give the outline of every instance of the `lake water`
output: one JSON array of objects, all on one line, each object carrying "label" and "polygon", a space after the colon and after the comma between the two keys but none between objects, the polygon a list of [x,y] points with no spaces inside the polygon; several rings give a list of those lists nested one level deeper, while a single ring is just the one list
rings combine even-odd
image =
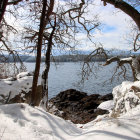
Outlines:
[{"label": "lake water", "polygon": [[[95,73],[96,71],[96,77],[93,75],[92,75],[83,83],[78,83],[81,81],[81,77],[80,72],[81,74],[82,63],[76,62],[77,63],[71,62],[66,62],[64,63],[58,63],[60,64],[56,66],[54,63],[51,63],[51,65],[49,75],[49,98],[51,98],[58,94],[60,92],[71,88],[86,92],[86,93],[90,94],[94,94],[95,93],[104,95],[108,93],[111,93],[113,88],[114,87],[119,84],[125,80],[121,77],[119,81],[118,78],[115,78],[113,82],[111,83],[109,79],[111,78],[115,68],[116,64],[117,63],[113,63],[112,65],[96,67]],[[28,71],[33,71],[35,66],[35,63],[25,63],[26,66]],[[131,80],[132,80],[131,72],[130,68],[129,71],[127,73],[128,79]],[[42,72],[44,68],[44,64],[42,64],[41,67],[41,72]],[[94,65],[97,66],[97,63]]]}]

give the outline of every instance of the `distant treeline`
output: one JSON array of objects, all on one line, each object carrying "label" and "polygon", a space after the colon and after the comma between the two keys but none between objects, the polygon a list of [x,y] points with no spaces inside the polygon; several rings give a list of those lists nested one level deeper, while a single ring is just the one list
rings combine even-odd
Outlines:
[{"label": "distant treeline", "polygon": [[[85,61],[88,57],[88,55],[78,54],[76,55],[66,55],[52,56],[51,58],[51,62],[74,62]],[[20,56],[20,58],[22,62],[35,62],[36,58],[35,56],[31,56],[24,55]],[[90,62],[97,61],[97,62],[100,61],[106,61],[105,57],[104,56],[100,56],[99,55],[92,57],[90,60]],[[14,62],[14,60],[17,62],[21,61],[20,60],[19,61],[18,57],[14,57],[14,58],[11,56],[7,56],[6,58],[6,62]],[[130,56],[130,54],[119,54],[121,55],[116,55],[122,58],[125,58]],[[4,62],[4,60],[2,56],[0,54],[0,62]],[[109,55],[109,58],[116,56],[114,53],[113,55]],[[45,62],[45,57],[42,57],[42,62]]]}]

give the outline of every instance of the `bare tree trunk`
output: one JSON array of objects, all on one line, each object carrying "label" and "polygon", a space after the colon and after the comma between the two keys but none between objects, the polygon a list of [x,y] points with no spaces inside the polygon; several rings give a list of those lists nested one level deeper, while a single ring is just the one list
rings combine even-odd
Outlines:
[{"label": "bare tree trunk", "polygon": [[5,11],[8,1],[9,0],[0,0],[0,24],[1,22]]},{"label": "bare tree trunk", "polygon": [[33,106],[37,105],[36,104],[36,93],[38,80],[40,68],[41,58],[42,42],[43,37],[43,33],[45,26],[45,17],[47,4],[47,0],[43,0],[43,5],[41,17],[40,22],[40,26],[38,38],[37,50],[37,54],[36,61],[35,70],[33,80],[32,87],[31,102],[30,104]]},{"label": "bare tree trunk", "polygon": [[37,105],[36,104],[37,98],[36,100],[37,96],[36,94],[37,90],[37,85],[39,74],[40,69],[41,57],[42,44],[43,34],[44,29],[46,24],[48,23],[50,15],[51,15],[53,10],[54,4],[54,0],[50,0],[50,6],[48,8],[47,13],[46,15],[47,0],[43,0],[43,6],[42,13],[40,21],[40,26],[38,38],[37,53],[36,63],[34,77],[33,76],[32,90],[31,99],[31,103],[29,103],[33,106]]},{"label": "bare tree trunk", "polygon": [[128,15],[134,20],[137,25],[140,31],[140,13],[133,7],[124,1],[122,0],[100,0],[104,2],[104,4],[105,6],[107,2],[108,3],[114,5],[114,7],[118,8],[124,12]]},{"label": "bare tree trunk", "polygon": [[44,72],[42,74],[42,100],[40,105],[45,109],[49,108],[48,107],[48,75],[50,67],[50,58],[52,47],[52,41],[54,32],[55,30],[56,22],[55,20],[55,24],[51,33],[48,40],[48,44],[46,53],[45,66],[46,66]]}]

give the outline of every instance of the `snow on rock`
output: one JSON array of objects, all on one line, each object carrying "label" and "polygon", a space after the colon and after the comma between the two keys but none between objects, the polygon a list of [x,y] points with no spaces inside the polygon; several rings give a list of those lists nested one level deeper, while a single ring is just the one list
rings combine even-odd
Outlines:
[{"label": "snow on rock", "polygon": [[22,78],[28,76],[33,76],[33,72],[23,72],[19,73],[16,77],[18,78],[16,79]]},{"label": "snow on rock", "polygon": [[110,118],[106,115],[98,117],[98,121],[97,119],[93,121],[83,125],[76,125],[62,119],[46,112],[42,109],[38,107],[33,108],[30,106],[26,104],[12,104],[10,105],[0,105],[0,119],[1,117],[0,126],[0,139],[3,140],[21,140],[19,139],[26,140],[72,140],[101,140],[99,139],[108,140],[139,140],[140,136],[140,105],[139,105],[135,108],[130,110],[125,114],[118,118]]},{"label": "snow on rock", "polygon": [[[5,103],[5,102],[9,97],[9,100],[13,98],[17,95],[22,94],[22,92],[23,90],[26,94],[27,93],[29,92],[32,85],[32,82],[33,76],[30,76],[33,74],[29,72],[23,72],[19,74],[18,73],[17,78],[13,78],[1,79],[0,82],[0,104]],[[40,81],[40,78],[38,83],[42,83]],[[24,95],[20,95],[22,96]]]},{"label": "snow on rock", "polygon": [[133,82],[125,81],[126,82],[122,82],[122,84],[117,86],[117,87],[114,88],[112,94],[113,94],[114,102],[115,106],[113,111],[112,114],[112,115],[119,116],[120,113],[124,113],[135,107],[140,104],[140,81]]},{"label": "snow on rock", "polygon": [[97,108],[104,110],[108,110],[109,111],[113,109],[114,107],[114,101],[113,100],[109,100],[107,101],[106,101],[100,104]]}]

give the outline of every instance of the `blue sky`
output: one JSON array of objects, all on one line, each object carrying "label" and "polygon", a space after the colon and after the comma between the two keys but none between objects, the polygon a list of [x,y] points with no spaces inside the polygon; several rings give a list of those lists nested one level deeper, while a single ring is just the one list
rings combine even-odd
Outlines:
[{"label": "blue sky", "polygon": [[114,26],[104,25],[104,28],[102,30],[103,33],[113,32],[118,29],[117,28],[117,27]]}]

